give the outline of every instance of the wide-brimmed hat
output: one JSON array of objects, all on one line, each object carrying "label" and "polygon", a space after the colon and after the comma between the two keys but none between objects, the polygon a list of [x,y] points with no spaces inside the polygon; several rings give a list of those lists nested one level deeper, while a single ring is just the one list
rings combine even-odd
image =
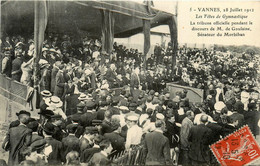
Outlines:
[{"label": "wide-brimmed hat", "polygon": [[42,115],[46,117],[50,117],[55,114],[52,112],[54,111],[47,109],[43,110],[41,110],[38,114]]},{"label": "wide-brimmed hat", "polygon": [[30,113],[24,110],[19,111],[21,112],[16,113],[17,116],[24,114],[28,115],[28,116],[32,115]]},{"label": "wide-brimmed hat", "polygon": [[60,98],[56,96],[52,96],[52,97],[46,99],[45,102],[48,106],[60,107],[64,104],[63,103],[60,99]]},{"label": "wide-brimmed hat", "polygon": [[44,125],[42,125],[42,127],[43,131],[44,131],[48,134],[53,134],[54,132],[54,125],[48,122]]},{"label": "wide-brimmed hat", "polygon": [[126,117],[127,120],[130,121],[138,121],[139,117],[139,115],[135,113],[129,113]]},{"label": "wide-brimmed hat", "polygon": [[88,98],[89,97],[85,94],[83,93],[82,92],[78,98],[80,100],[87,100]]},{"label": "wide-brimmed hat", "polygon": [[41,90],[41,95],[45,97],[51,97],[52,95],[52,93],[51,92],[47,90],[43,90],[42,92]]}]

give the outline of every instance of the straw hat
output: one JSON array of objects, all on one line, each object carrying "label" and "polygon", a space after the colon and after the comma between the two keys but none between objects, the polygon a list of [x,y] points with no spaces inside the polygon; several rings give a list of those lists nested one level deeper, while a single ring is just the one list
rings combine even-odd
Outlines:
[{"label": "straw hat", "polygon": [[42,92],[41,90],[41,95],[45,97],[51,97],[52,95],[52,93],[51,92],[47,90],[43,90]]},{"label": "straw hat", "polygon": [[52,97],[46,99],[45,102],[48,106],[53,106],[57,108],[61,107],[63,104],[63,103],[60,99],[60,98],[56,96],[52,96]]}]

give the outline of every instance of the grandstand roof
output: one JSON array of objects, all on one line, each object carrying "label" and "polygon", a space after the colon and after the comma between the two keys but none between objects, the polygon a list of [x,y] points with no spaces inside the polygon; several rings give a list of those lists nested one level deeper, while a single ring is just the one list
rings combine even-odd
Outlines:
[{"label": "grandstand roof", "polygon": [[[159,25],[165,25],[172,16],[172,14],[152,8],[150,12],[148,10],[146,5],[131,1],[81,1],[72,0],[68,1],[48,1],[48,20],[47,31],[51,31],[63,33],[72,33],[80,35],[85,34],[92,36],[101,36],[101,14],[99,10],[103,9],[111,11],[114,13],[115,20],[114,35],[119,38],[128,37],[143,31],[143,19],[151,21],[151,27],[155,27]],[[15,33],[20,34],[33,33],[34,21],[34,5],[33,1],[26,1],[13,0],[1,2],[2,20],[5,28],[5,32],[9,34]]]}]

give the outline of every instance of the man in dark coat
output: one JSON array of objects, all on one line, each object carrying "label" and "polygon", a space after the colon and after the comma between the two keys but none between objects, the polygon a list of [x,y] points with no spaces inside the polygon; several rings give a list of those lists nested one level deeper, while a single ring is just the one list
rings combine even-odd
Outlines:
[{"label": "man in dark coat", "polygon": [[8,163],[10,166],[17,165],[26,158],[20,154],[26,149],[24,148],[26,148],[31,144],[32,130],[30,129],[26,126],[28,123],[30,117],[30,113],[26,111],[23,110],[18,113],[17,114],[18,118],[20,122],[19,126],[11,128],[10,129],[4,141],[2,146],[5,150],[9,150],[9,156]]},{"label": "man in dark coat", "polygon": [[116,67],[115,64],[111,64],[109,68],[107,70],[105,76],[105,78],[108,82],[110,88],[113,88],[115,85],[117,80],[116,75],[117,75],[116,71]]},{"label": "man in dark coat", "polygon": [[81,153],[80,160],[83,163],[88,163],[95,153],[97,153],[101,151],[99,144],[101,143],[101,140],[102,142],[104,138],[102,138],[104,137],[100,135],[96,135],[94,138],[94,144],[92,148],[88,148],[86,149]]},{"label": "man in dark coat", "polygon": [[22,53],[18,50],[17,54],[17,58],[14,59],[12,63],[12,71],[11,76],[12,74],[12,79],[16,80],[16,81],[20,82],[20,81],[22,74],[21,66],[23,62],[21,55],[22,57]]},{"label": "man in dark coat", "polygon": [[95,153],[89,162],[89,164],[90,166],[94,165],[98,165],[103,166],[111,165],[111,161],[108,158],[108,156],[111,152],[112,151],[112,147],[110,141],[107,140],[103,140],[100,144],[100,146],[101,152]]},{"label": "man in dark coat", "polygon": [[121,131],[120,123],[120,119],[118,119],[113,116],[111,120],[111,127],[112,127],[114,131],[110,133],[106,133],[105,132],[104,137],[110,141],[113,148],[113,151],[111,156],[109,157],[114,158],[112,157],[122,152],[125,148],[125,138],[120,135],[120,129]]},{"label": "man in dark coat", "polygon": [[64,77],[64,71],[63,73],[64,68],[64,64],[62,64],[59,66],[59,70],[56,76],[56,83],[54,91],[54,95],[59,97],[62,101],[64,101],[63,94],[64,94],[64,90],[67,85],[67,84]]},{"label": "man in dark coat", "polygon": [[80,146],[79,148],[80,139],[75,136],[75,132],[77,128],[77,125],[73,124],[68,124],[70,125],[66,126],[67,130],[69,134],[68,136],[62,139],[63,151],[64,151],[63,155],[64,153],[64,159],[65,159],[67,154],[71,151],[75,151],[79,153],[80,151]]},{"label": "man in dark coat", "polygon": [[140,85],[139,70],[139,69],[137,66],[133,72],[132,71],[130,83],[130,87],[133,91],[133,89],[138,89]]},{"label": "man in dark coat", "polygon": [[59,141],[63,140],[61,139],[67,134],[63,131],[62,126],[62,116],[60,115],[54,114],[56,115],[52,115],[51,118],[51,123],[54,127],[53,133],[52,136],[53,138]]},{"label": "man in dark coat", "polygon": [[109,133],[113,131],[111,124],[111,120],[112,114],[113,114],[111,110],[109,110],[109,109],[105,111],[104,115],[104,119],[101,125],[100,126],[100,134],[103,135],[106,133]]},{"label": "man in dark coat", "polygon": [[170,147],[168,138],[163,135],[163,131],[165,130],[165,122],[161,120],[157,120],[155,123],[156,130],[151,133],[146,134],[145,139],[144,145],[144,149],[145,153],[147,153],[146,161],[146,165],[172,165],[170,153]]},{"label": "man in dark coat", "polygon": [[11,53],[9,50],[5,50],[4,55],[4,57],[1,62],[1,72],[8,77],[11,77],[12,68]]},{"label": "man in dark coat", "polygon": [[90,126],[91,126],[92,122],[92,120],[96,119],[97,115],[96,110],[95,111],[96,106],[94,102],[92,101],[88,101],[86,104],[85,109],[84,107],[83,112],[87,112],[85,113],[81,116],[81,124],[83,127]]},{"label": "man in dark coat", "polygon": [[[44,138],[49,146],[51,146],[52,151],[50,153],[48,156],[48,165],[61,165],[62,161],[63,157],[62,159],[63,154],[62,147],[62,143],[59,141],[53,138],[52,135],[54,130],[54,126],[50,123],[46,123],[46,124],[42,126]],[[48,148],[47,146],[46,148]]]},{"label": "man in dark coat", "polygon": [[210,128],[209,128],[205,125],[208,121],[208,116],[206,115],[202,115],[200,119],[201,123],[200,125],[194,126],[191,128],[190,133],[188,139],[191,143],[191,147],[189,153],[189,157],[190,157],[192,161],[192,165],[199,165],[208,164],[210,160],[210,151],[209,146],[211,139],[211,134],[212,132]]},{"label": "man in dark coat", "polygon": [[241,127],[245,124],[244,115],[238,112],[238,111],[242,110],[240,108],[244,109],[242,108],[244,107],[243,103],[239,102],[236,102],[234,105],[232,113],[233,113],[233,114],[229,116],[229,117],[232,122],[237,121],[238,121],[238,125],[236,127],[237,129]]},{"label": "man in dark coat", "polygon": [[52,70],[51,71],[51,90],[50,90],[53,94],[56,84],[56,76],[59,70],[58,64],[59,65],[60,65],[60,61],[57,61],[53,66]]},{"label": "man in dark coat", "polygon": [[75,92],[71,92],[68,96],[67,95],[65,99],[66,101],[66,114],[67,116],[72,115],[77,113],[77,106],[80,102],[78,98],[80,95],[78,94],[73,93]]},{"label": "man in dark coat", "polygon": [[179,161],[180,161],[182,165],[190,165],[190,162],[188,154],[190,148],[190,144],[188,140],[188,137],[191,129],[193,125],[194,115],[195,114],[191,111],[187,111],[186,114],[187,118],[186,116],[182,121],[180,133],[180,150]]}]

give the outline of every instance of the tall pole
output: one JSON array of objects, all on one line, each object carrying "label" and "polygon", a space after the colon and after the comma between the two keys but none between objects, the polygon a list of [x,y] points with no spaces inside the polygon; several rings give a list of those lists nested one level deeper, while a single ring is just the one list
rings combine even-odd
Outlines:
[{"label": "tall pole", "polygon": [[173,50],[172,57],[172,73],[174,70],[174,68],[176,64],[176,59],[178,51],[178,34],[177,23],[178,7],[178,2],[177,2],[175,10],[176,10],[174,15],[172,17],[168,22],[170,32],[171,40],[171,46]]},{"label": "tall pole", "polygon": [[176,3],[175,11],[174,22],[175,28],[174,43],[173,42],[174,46],[173,49],[174,49],[172,60],[172,71],[174,71],[174,67],[176,66],[176,60],[178,52],[178,25],[177,23],[178,19],[177,21],[178,11],[178,0]]},{"label": "tall pole", "polygon": [[42,1],[35,0],[34,3],[34,13],[35,11],[34,20],[34,43],[35,47],[34,56],[34,78],[34,86],[35,88],[38,87],[39,79],[39,62],[42,50],[43,43],[44,39],[44,35],[47,24],[47,4],[46,0],[40,0]]},{"label": "tall pole", "polygon": [[151,25],[149,20],[143,20],[143,26],[144,42],[144,48],[143,53],[144,53],[143,57],[144,55],[143,59],[144,57],[143,62],[143,70],[146,71],[146,57],[149,51],[150,47],[150,34],[151,36],[150,31]]}]

